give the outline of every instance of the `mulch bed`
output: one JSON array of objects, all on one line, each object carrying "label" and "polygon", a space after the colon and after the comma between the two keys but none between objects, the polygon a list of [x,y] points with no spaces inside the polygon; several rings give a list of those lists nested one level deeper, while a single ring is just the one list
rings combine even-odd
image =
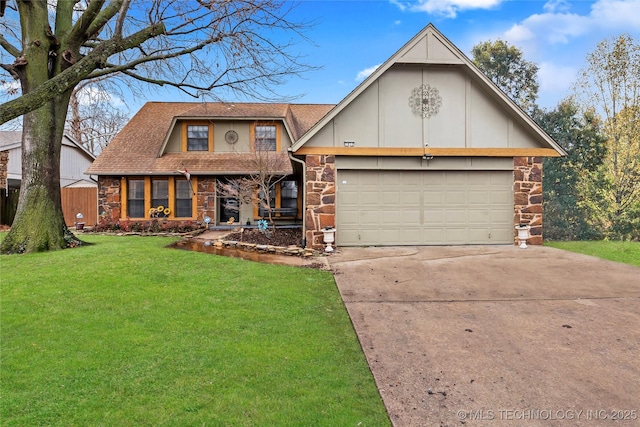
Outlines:
[{"label": "mulch bed", "polygon": [[281,229],[270,230],[270,238],[264,233],[257,229],[246,229],[242,232],[235,232],[230,234],[225,237],[225,240],[232,240],[258,244],[261,245],[284,246],[292,246],[290,245],[300,246],[302,237],[300,228],[285,228]]}]

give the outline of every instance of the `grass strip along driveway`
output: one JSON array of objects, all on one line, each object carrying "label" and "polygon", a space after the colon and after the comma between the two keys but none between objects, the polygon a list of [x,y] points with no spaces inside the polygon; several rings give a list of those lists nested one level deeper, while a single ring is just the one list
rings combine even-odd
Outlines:
[{"label": "grass strip along driveway", "polygon": [[593,256],[604,259],[623,263],[640,267],[640,242],[622,241],[554,241],[552,242],[545,242],[545,245],[560,249],[583,254]]},{"label": "grass strip along driveway", "polygon": [[1,417],[3,426],[145,426],[384,426],[390,423],[330,272],[265,264],[165,248],[176,239],[147,237],[82,236],[95,245],[50,253],[1,257]]}]

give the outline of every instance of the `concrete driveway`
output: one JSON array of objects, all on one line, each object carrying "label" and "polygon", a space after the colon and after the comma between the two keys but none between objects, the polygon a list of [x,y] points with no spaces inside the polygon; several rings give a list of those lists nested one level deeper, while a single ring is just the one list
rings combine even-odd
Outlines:
[{"label": "concrete driveway", "polygon": [[462,246],[443,247],[342,248],[328,258],[340,291],[394,426],[640,426],[640,269],[546,247],[518,248],[514,246]]}]

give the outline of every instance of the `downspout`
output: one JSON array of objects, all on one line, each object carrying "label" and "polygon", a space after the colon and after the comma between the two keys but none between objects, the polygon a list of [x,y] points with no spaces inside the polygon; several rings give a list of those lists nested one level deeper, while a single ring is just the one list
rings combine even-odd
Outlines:
[{"label": "downspout", "polygon": [[306,248],[306,163],[303,161],[294,157],[291,148],[288,148],[288,155],[290,160],[298,163],[302,165],[303,173],[303,177],[302,181],[303,187],[302,191],[303,199],[302,203],[303,207],[302,224],[302,237],[301,244],[302,248]]}]

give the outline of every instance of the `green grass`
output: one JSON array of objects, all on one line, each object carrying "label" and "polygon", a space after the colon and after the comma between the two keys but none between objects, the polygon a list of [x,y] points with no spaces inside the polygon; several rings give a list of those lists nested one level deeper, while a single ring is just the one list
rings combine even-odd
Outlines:
[{"label": "green grass", "polygon": [[593,256],[604,259],[628,264],[640,267],[640,242],[604,241],[579,241],[559,242],[545,242],[545,245],[569,251]]},{"label": "green grass", "polygon": [[391,425],[331,274],[320,270],[264,264],[166,248],[174,240],[160,237],[88,236],[82,239],[96,244],[57,252],[0,257],[1,370],[0,381],[2,395],[0,413],[3,426],[382,426]]}]

